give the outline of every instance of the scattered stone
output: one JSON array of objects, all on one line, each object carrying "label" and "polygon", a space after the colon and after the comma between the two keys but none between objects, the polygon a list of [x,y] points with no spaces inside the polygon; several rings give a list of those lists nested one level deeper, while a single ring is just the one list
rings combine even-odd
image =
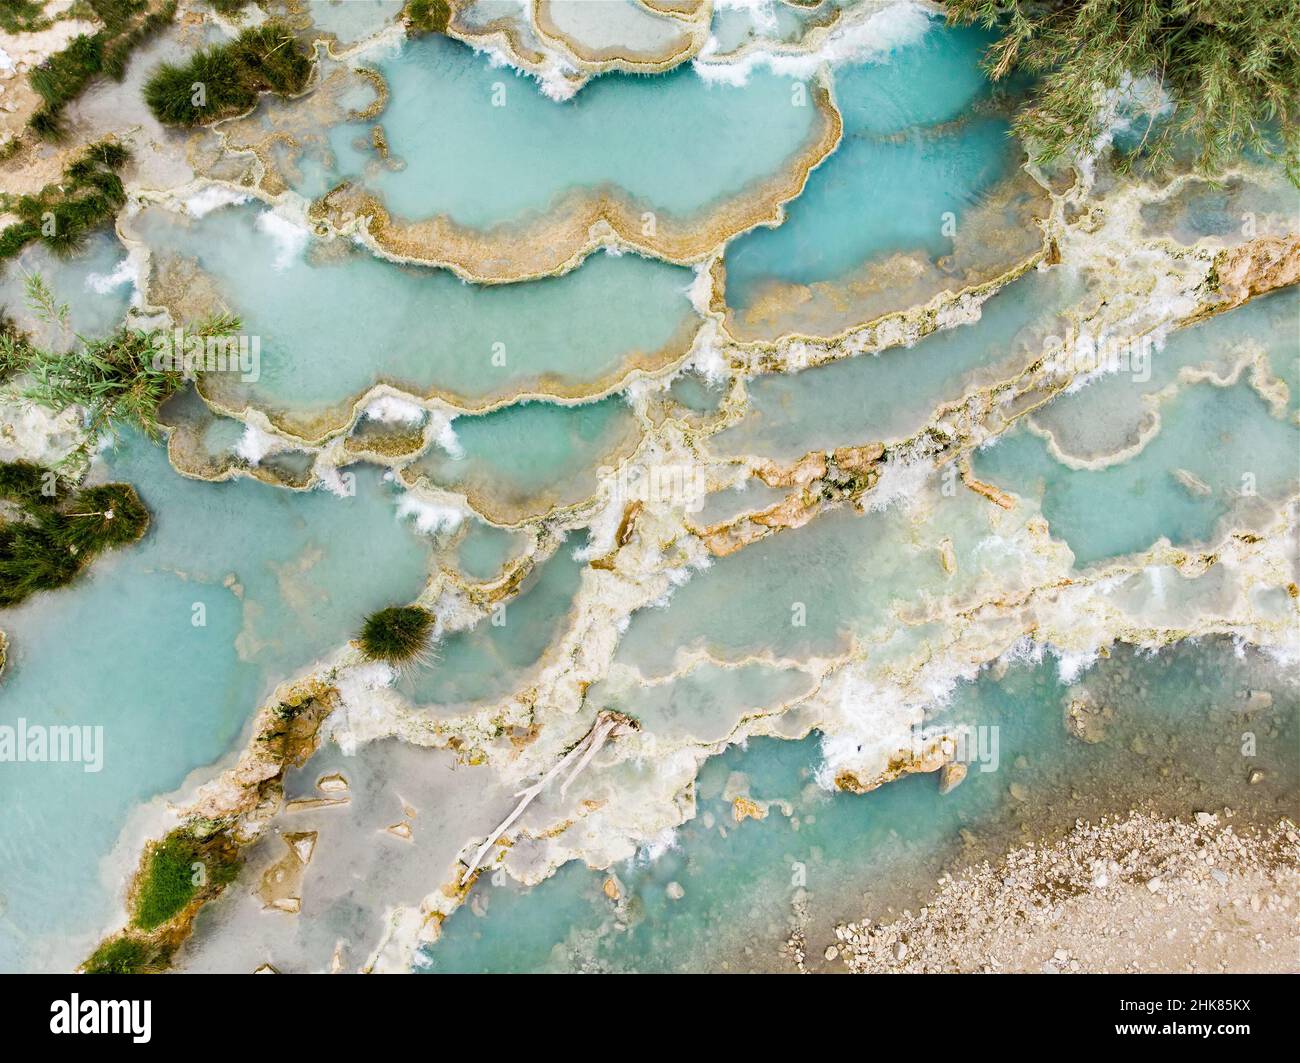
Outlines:
[{"label": "scattered stone", "polygon": [[747,796],[739,796],[734,799],[732,811],[735,822],[740,823],[749,817],[760,821],[766,818],[768,811],[767,807]]},{"label": "scattered stone", "polygon": [[964,781],[967,775],[968,769],[966,764],[958,761],[950,761],[941,768],[939,774],[939,791],[941,795],[949,793]]},{"label": "scattered stone", "polygon": [[673,881],[667,884],[666,890],[667,896],[673,900],[679,900],[683,898],[685,894],[684,888],[677,881]]}]

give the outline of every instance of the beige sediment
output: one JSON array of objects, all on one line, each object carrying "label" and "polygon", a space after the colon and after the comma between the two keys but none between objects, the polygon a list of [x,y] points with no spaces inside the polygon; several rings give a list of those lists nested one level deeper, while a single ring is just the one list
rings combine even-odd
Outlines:
[{"label": "beige sediment", "polygon": [[679,219],[657,213],[653,236],[644,233],[643,214],[650,205],[629,201],[619,190],[575,191],[562,197],[541,220],[480,230],[459,225],[444,215],[414,222],[394,219],[375,195],[346,181],[312,206],[311,216],[342,233],[357,234],[392,259],[447,268],[465,280],[483,284],[507,283],[566,273],[600,247],[613,247],[645,254],[684,266],[704,260],[727,240],[758,225],[779,223],[784,203],[800,195],[812,170],[837,147],[843,124],[824,81],[813,87],[812,96],[819,122],[786,173],[779,174],[692,217]]},{"label": "beige sediment", "polygon": [[560,47],[588,74],[615,70],[632,73],[656,73],[668,70],[695,56],[708,39],[711,5],[701,5],[692,11],[675,12],[650,9],[645,4],[637,3],[648,16],[663,15],[665,24],[675,26],[681,35],[666,43],[662,52],[640,52],[620,46],[594,50],[556,25],[551,12],[552,0],[531,0],[532,29],[546,42]]},{"label": "beige sediment", "polygon": [[[958,227],[952,254],[937,260],[920,251],[899,251],[881,259],[868,260],[844,278],[807,284],[769,283],[746,311],[725,308],[725,327],[738,343],[780,344],[800,340],[826,342],[858,332],[894,314],[910,312],[927,300],[937,305],[1001,287],[1049,255],[1051,240],[1045,228],[1052,204],[1047,188],[1020,170],[1002,182]],[[1015,203],[1016,222],[1008,223],[1003,215]]]},{"label": "beige sediment", "polygon": [[1204,811],[1189,819],[1166,819],[1136,811],[1094,823],[1080,822],[1064,839],[1011,849],[1000,861],[977,864],[954,876],[945,875],[920,909],[885,922],[864,921],[837,926],[835,951],[858,973],[983,972],[1293,972],[1297,942],[1295,898],[1300,887],[1300,836],[1293,821],[1284,819],[1265,828],[1235,827],[1226,819],[1231,810]]}]

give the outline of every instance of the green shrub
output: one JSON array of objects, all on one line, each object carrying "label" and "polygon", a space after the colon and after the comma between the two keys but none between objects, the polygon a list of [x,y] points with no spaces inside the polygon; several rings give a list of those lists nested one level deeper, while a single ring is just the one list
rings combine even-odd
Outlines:
[{"label": "green shrub", "polygon": [[448,0],[409,0],[403,12],[410,33],[417,34],[435,32],[444,34],[450,21],[451,11]]},{"label": "green shrub", "polygon": [[134,489],[128,484],[112,483],[84,488],[77,493],[74,501],[60,516],[58,536],[60,542],[79,553],[84,552],[94,554],[138,540],[148,528],[151,516]]},{"label": "green shrub", "polygon": [[151,515],[133,488],[127,484],[115,483],[87,487],[73,493],[61,488],[45,468],[25,462],[0,464],[0,497],[19,508],[19,519],[0,521],[0,607],[15,605],[35,593],[56,590],[70,583],[100,552],[135,541],[148,530]]},{"label": "green shrub", "polygon": [[1180,140],[1194,146],[1200,171],[1216,174],[1247,149],[1281,158],[1292,180],[1300,185],[1300,0],[1053,0],[948,0],[949,21],[981,24],[1004,31],[986,55],[986,68],[995,80],[1020,71],[1039,77],[1031,99],[1016,118],[1017,133],[1033,142],[1043,163],[1089,150],[1103,131],[1099,118],[1098,91],[1122,89],[1130,77],[1150,76],[1158,82],[1176,106],[1174,114],[1146,135],[1138,151],[1150,164],[1164,163]]},{"label": "green shrub", "polygon": [[0,463],[0,499],[12,502],[25,509],[52,505],[59,501],[58,489],[61,485],[56,477],[42,466],[28,461],[17,461],[8,463]]},{"label": "green shrub", "polygon": [[251,0],[208,0],[211,7],[220,14],[224,16],[229,17],[239,14],[248,6]]},{"label": "green shrub", "polygon": [[9,33],[35,32],[49,23],[43,13],[44,3],[33,0],[4,0],[0,5],[0,28]]},{"label": "green shrub", "polygon": [[232,42],[197,51],[183,64],[164,63],[151,75],[144,88],[144,99],[156,118],[165,124],[191,126],[210,122],[251,109],[261,92],[269,91],[284,95],[298,94],[305,88],[312,69],[312,60],[305,47],[282,22],[273,20],[245,30]]},{"label": "green shrub", "polygon": [[383,608],[366,618],[359,639],[363,653],[370,659],[399,664],[419,659],[425,652],[434,617],[427,611],[417,606]]}]

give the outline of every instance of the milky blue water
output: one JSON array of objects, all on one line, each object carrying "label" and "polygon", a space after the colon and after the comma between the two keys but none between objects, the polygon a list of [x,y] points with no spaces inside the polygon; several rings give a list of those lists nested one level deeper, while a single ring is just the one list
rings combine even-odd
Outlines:
[{"label": "milky blue water", "polygon": [[[353,497],[182,478],[160,446],[128,432],[103,452],[94,475],[134,483],[155,517],[146,539],[101,558],[74,586],[0,613],[12,646],[0,689],[0,721],[103,726],[104,770],[69,764],[2,765],[0,792],[0,969],[72,968],[116,922],[136,837],[105,865],[132,812],[239,750],[249,718],[277,685],[336,653],[372,609],[416,598],[433,564],[488,582],[531,548],[563,538],[499,611],[434,643],[431,661],[402,671],[396,690],[420,711],[441,719],[504,704],[553,659],[584,586],[582,503],[645,431],[623,393],[577,404],[516,400],[535,393],[571,400],[611,391],[635,367],[658,368],[684,353],[699,322],[686,294],[693,272],[636,255],[595,255],[560,278],[495,286],[465,284],[446,271],[397,265],[342,241],[323,241],[251,201],[192,219],[149,207],[127,221],[163,265],[192,258],[214,293],[263,344],[260,379],[206,378],[203,393],[235,411],[249,405],[315,440],[346,428],[359,395],[378,382],[466,409],[397,478],[464,496],[478,513],[434,540],[397,517],[398,484],[359,464]],[[942,868],[1140,800],[1176,813],[1229,802],[1251,817],[1297,811],[1296,690],[1266,657],[1210,639],[1144,658],[1120,647],[1080,682],[1118,712],[1106,741],[1089,747],[1064,730],[1067,698],[1052,660],[990,671],[958,691],[937,718],[998,729],[1000,762],[941,798],[933,776],[911,777],[856,798],[819,787],[820,737],[757,740],[709,758],[693,792],[698,808],[667,851],[618,866],[619,906],[602,891],[603,876],[573,863],[532,891],[482,878],[422,970],[634,970],[773,969],[797,906],[807,905],[809,956],[820,957],[833,922],[915,902]],[[580,196],[606,194],[687,225],[796,168],[820,122],[803,83],[757,66],[743,87],[709,83],[688,66],[660,76],[601,75],[564,104],[462,44],[433,34],[370,56],[392,91],[379,118],[318,130],[332,157],[304,159],[296,190],[315,197],[345,178],[371,188],[401,220],[440,217],[498,238]],[[967,282],[979,269],[1021,260],[1037,246],[1007,104],[978,69],[987,33],[945,30],[936,19],[928,34],[882,61],[840,64],[830,74],[845,136],[776,225],[738,236],[725,250],[727,316],[741,330],[833,332]],[[632,615],[607,676],[584,688],[587,703],[635,716],[647,741],[723,743],[745,717],[809,695],[813,681],[797,662],[860,647],[874,659],[924,645],[934,625],[899,628],[897,613],[979,585],[1013,591],[1024,575],[989,545],[991,506],[967,490],[919,514],[901,497],[883,513],[839,509],[696,570],[667,600]],[[1227,527],[1261,527],[1300,486],[1300,354],[1294,289],[1172,336],[1143,382],[1116,375],[1064,396],[973,458],[978,476],[1034,502],[1081,568],[1157,543],[1206,544]],[[823,448],[911,438],[943,407],[1021,371],[1085,295],[1085,279],[1065,265],[1027,275],[985,302],[980,319],[903,346],[799,372],[753,376],[743,417],[713,438],[700,431],[721,408],[723,389],[692,371],[649,400],[649,420],[679,416],[686,445],[722,457],[792,459]],[[20,307],[24,271],[39,270],[71,311],[66,334],[21,316],[50,345],[107,332],[123,319],[132,291],[121,245],[106,231],[67,261],[33,247],[0,275],[0,306]],[[1241,209],[1284,215],[1284,200],[1232,187],[1196,190],[1142,217],[1150,232],[1228,240]],[[309,4],[317,29],[354,42],[397,14],[388,0]],[[713,28],[724,50],[758,38],[796,39],[817,14],[777,5],[775,26],[757,31],[748,12],[719,9]],[[244,424],[199,410],[191,395],[188,425],[201,469],[222,471]],[[759,487],[711,496],[698,524],[774,502],[781,493]],[[419,772],[424,752],[408,746],[375,762],[374,789],[397,784],[384,770]],[[735,823],[729,799],[741,792],[770,805],[766,821]],[[295,484],[308,480],[307,449],[265,459]],[[1257,356],[1268,374],[1200,382]],[[999,534],[1013,537],[1034,506],[996,514]],[[1278,586],[1255,602],[1282,616],[1295,608]],[[1257,760],[1241,760],[1242,726],[1262,737]],[[1272,692],[1273,710],[1246,709],[1249,689]],[[1176,624],[1178,601],[1165,600],[1145,615]],[[369,141],[380,122],[393,156],[378,160]],[[674,547],[638,525],[647,555]],[[1159,572],[1122,591],[1135,608]],[[447,823],[438,861],[462,841]],[[709,655],[682,676],[684,650]]]},{"label": "milky blue water", "polygon": [[[376,62],[391,88],[391,101],[381,117],[392,154],[405,165],[372,173],[365,181],[399,217],[415,219],[443,213],[461,225],[483,230],[544,212],[559,196],[576,188],[607,188],[645,208],[685,218],[789,167],[808,139],[817,119],[814,106],[793,106],[790,79],[760,72],[742,89],[708,85],[685,68],[654,78],[612,74],[595,80],[562,106],[541,96],[534,81],[489,66],[483,57],[441,36],[432,35],[407,43],[398,54]],[[363,177],[368,155],[353,145],[359,134],[368,136],[368,126],[344,124],[329,133],[338,176]]]},{"label": "milky blue water", "polygon": [[285,426],[347,424],[353,402],[376,383],[388,383],[415,396],[438,395],[471,408],[524,392],[579,394],[600,382],[611,383],[636,364],[662,364],[661,349],[684,352],[695,319],[685,292],[692,273],[633,255],[597,255],[567,276],[514,285],[481,288],[465,284],[444,270],[396,265],[339,245],[323,246],[303,234],[285,236],[265,209],[249,205],[216,212],[194,222],[160,211],[145,213],[135,225],[153,250],[194,259],[215,283],[227,307],[241,318],[244,332],[261,340],[260,379],[245,384],[233,374],[214,374],[203,387],[222,404],[240,411],[245,403],[267,411]]},{"label": "milky blue water", "polygon": [[[1233,512],[1248,512],[1259,499],[1277,501],[1294,493],[1300,483],[1300,428],[1271,416],[1259,395],[1244,384],[1224,388],[1202,385],[1186,389],[1162,408],[1162,431],[1133,459],[1099,470],[1073,470],[1053,459],[1042,440],[1021,429],[976,454],[976,475],[1004,488],[1039,501],[1054,534],[1066,540],[1079,566],[1146,549],[1163,536],[1179,547],[1209,542],[1223,519]],[[1209,489],[1204,493],[1188,488],[1176,475],[1180,469],[1189,472]]]},{"label": "milky blue water", "polygon": [[183,479],[169,468],[162,447],[128,433],[103,460],[102,476],[135,484],[155,518],[145,540],[101,557],[76,584],[0,612],[0,627],[11,637],[10,660],[0,686],[0,722],[103,726],[103,770],[87,774],[79,764],[6,764],[0,776],[6,814],[0,818],[0,851],[6,869],[0,889],[0,968],[74,965],[113,917],[121,882],[101,882],[99,863],[116,841],[133,806],[176,788],[190,772],[227,754],[261,700],[278,684],[353,637],[367,611],[413,598],[423,585],[428,545],[397,520],[390,490],[373,471],[358,471],[356,497],[290,493],[245,479],[218,485]]},{"label": "milky blue water", "polygon": [[933,259],[952,252],[955,230],[996,184],[1010,176],[1023,158],[1021,148],[1009,137],[1006,118],[972,111],[976,104],[988,104],[990,92],[978,64],[989,35],[979,31],[933,29],[915,43],[890,56],[889,62],[844,66],[835,73],[835,99],[845,119],[842,145],[811,177],[803,194],[787,208],[787,219],[777,228],[760,228],[734,241],[726,255],[728,305],[743,311],[771,282],[806,284],[839,279],[868,262],[895,252],[921,252]]},{"label": "milky blue water", "polygon": [[536,663],[562,630],[585,566],[575,560],[574,554],[583,544],[580,538],[567,542],[524,581],[516,597],[468,630],[449,635],[435,644],[435,661],[429,666],[405,671],[399,681],[399,688],[418,705],[464,708],[467,704],[505,696],[520,687],[528,669]]}]

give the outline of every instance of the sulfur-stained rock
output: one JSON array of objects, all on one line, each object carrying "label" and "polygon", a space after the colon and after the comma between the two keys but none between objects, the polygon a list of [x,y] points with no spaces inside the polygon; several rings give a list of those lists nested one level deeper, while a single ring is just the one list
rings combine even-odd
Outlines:
[{"label": "sulfur-stained rock", "polygon": [[968,770],[966,764],[959,761],[950,761],[941,768],[939,774],[939,791],[941,795],[949,793],[964,781]]}]

